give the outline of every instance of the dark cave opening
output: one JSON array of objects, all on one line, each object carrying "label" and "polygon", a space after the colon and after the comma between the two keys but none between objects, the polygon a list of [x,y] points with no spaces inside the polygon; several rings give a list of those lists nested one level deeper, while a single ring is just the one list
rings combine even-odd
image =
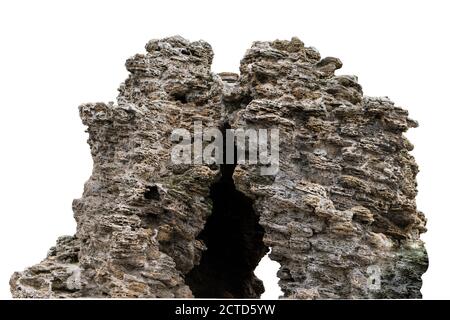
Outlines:
[{"label": "dark cave opening", "polygon": [[145,190],[143,195],[145,199],[150,200],[160,200],[160,197],[159,192],[157,186],[147,186]]},{"label": "dark cave opening", "polygon": [[185,282],[190,288],[194,296],[198,298],[259,298],[264,291],[263,283],[254,275],[254,271],[262,257],[269,251],[263,242],[264,230],[259,224],[259,218],[253,208],[253,200],[237,190],[232,177],[236,164],[224,164],[220,166],[221,179],[210,187],[210,197],[213,203],[212,212],[198,238],[206,244],[207,250],[203,252],[199,265],[195,266],[185,277]]}]

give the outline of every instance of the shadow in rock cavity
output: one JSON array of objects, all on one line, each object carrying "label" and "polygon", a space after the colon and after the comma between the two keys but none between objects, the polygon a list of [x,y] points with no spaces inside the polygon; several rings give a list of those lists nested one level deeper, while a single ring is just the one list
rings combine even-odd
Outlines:
[{"label": "shadow in rock cavity", "polygon": [[199,265],[195,266],[185,277],[185,282],[190,288],[194,296],[200,298],[259,298],[264,291],[263,283],[254,275],[254,271],[262,257],[269,251],[263,242],[264,229],[258,223],[259,217],[253,209],[253,201],[236,189],[232,176],[236,165],[232,164],[223,164],[220,169],[222,178],[210,187],[210,197],[213,203],[212,213],[209,217],[204,228],[197,238],[205,243],[207,250],[203,252]]}]

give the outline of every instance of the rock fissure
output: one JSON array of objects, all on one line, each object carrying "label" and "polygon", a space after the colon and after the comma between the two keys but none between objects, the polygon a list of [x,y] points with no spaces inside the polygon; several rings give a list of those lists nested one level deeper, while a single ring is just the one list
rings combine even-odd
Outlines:
[{"label": "rock fissure", "polygon": [[[233,175],[236,165],[236,150],[234,151],[235,164],[220,164],[220,179],[210,187],[210,196],[212,203],[212,212],[206,222],[204,229],[200,232],[198,239],[204,243],[207,249],[202,255],[199,265],[195,266],[186,276],[185,280],[195,297],[206,298],[259,298],[264,291],[264,287],[262,283],[253,273],[260,260],[268,250],[263,241],[264,230],[258,223],[259,218],[253,208],[253,200],[237,190],[233,180]],[[223,158],[226,159],[226,147],[223,147]],[[225,123],[222,132],[229,128],[229,124]],[[224,146],[228,145],[226,140]]]}]

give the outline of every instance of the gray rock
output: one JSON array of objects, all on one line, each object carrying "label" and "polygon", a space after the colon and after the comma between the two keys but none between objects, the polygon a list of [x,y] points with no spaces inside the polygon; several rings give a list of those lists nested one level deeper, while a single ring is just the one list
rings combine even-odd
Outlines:
[{"label": "gray rock", "polygon": [[[78,230],[74,237],[61,237],[42,262],[12,276],[10,283],[13,296],[21,298],[134,297],[184,298],[189,297],[221,297],[256,298],[265,290],[253,272],[259,261],[271,249],[270,257],[280,263],[279,284],[286,298],[306,299],[325,298],[420,298],[421,277],[428,265],[427,255],[419,235],[425,231],[425,216],[417,210],[415,202],[417,165],[410,153],[413,145],[402,135],[408,128],[417,126],[407,113],[386,98],[365,97],[355,76],[335,76],[333,72],[343,66],[339,59],[329,57],[322,59],[316,49],[307,47],[296,37],[289,41],[255,42],[241,61],[240,75],[225,73],[216,75],[210,71],[213,54],[210,45],[202,41],[190,42],[178,36],[149,42],[146,46],[147,54],[137,54],[125,62],[130,75],[120,87],[117,103],[90,103],[79,106],[81,119],[87,128],[94,165],[92,175],[85,185],[83,196],[72,203]],[[275,127],[280,130],[280,172],[274,177],[260,175],[260,165],[174,165],[170,158],[171,143],[169,138],[173,128],[184,128],[192,132],[194,119],[202,121],[203,125],[222,129],[239,127],[261,129]]]}]

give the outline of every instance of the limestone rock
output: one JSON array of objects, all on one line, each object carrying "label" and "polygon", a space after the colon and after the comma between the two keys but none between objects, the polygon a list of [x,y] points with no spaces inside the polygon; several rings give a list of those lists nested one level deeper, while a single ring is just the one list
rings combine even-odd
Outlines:
[{"label": "limestone rock", "polygon": [[[270,257],[282,264],[278,274],[280,286],[286,298],[312,299],[321,298],[420,298],[421,277],[428,267],[427,255],[419,235],[426,230],[424,215],[417,210],[415,202],[417,165],[410,153],[413,145],[402,135],[408,128],[418,126],[405,111],[386,98],[365,97],[356,77],[333,74],[343,65],[339,59],[329,57],[322,59],[317,51],[294,37],[291,41],[255,42],[241,61],[240,74],[210,72],[213,53],[210,45],[203,41],[190,42],[178,36],[149,42],[146,46],[147,54],[136,54],[125,62],[130,75],[120,87],[117,103],[90,103],[79,106],[81,119],[87,127],[94,166],[91,178],[86,182],[82,198],[73,201],[73,210],[77,225],[76,236],[60,238],[42,262],[12,276],[10,283],[13,296],[22,298],[79,297],[160,297],[168,298],[209,297],[256,298],[265,290],[253,272],[261,258],[271,249]],[[276,176],[260,176],[260,165],[239,164],[209,165],[174,164],[170,157],[172,145],[169,137],[175,127],[193,132],[194,121],[202,121],[203,125],[223,130],[227,128],[278,128],[280,132],[280,167]],[[379,278],[372,281],[374,271]]]}]

